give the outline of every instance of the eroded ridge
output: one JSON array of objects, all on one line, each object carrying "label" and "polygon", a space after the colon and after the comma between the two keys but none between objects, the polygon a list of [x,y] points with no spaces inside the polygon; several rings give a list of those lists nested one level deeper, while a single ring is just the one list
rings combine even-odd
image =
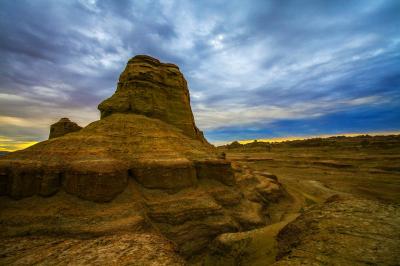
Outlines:
[{"label": "eroded ridge", "polygon": [[[26,235],[57,235],[95,238],[110,234],[131,233],[146,233],[155,234],[174,243],[182,256],[187,258],[204,251],[212,240],[221,233],[241,231],[259,227],[269,222],[267,207],[269,203],[281,195],[282,187],[276,179],[267,176],[244,174],[239,167],[235,166],[206,141],[194,123],[186,81],[176,65],[161,62],[148,56],[136,56],[129,61],[121,76],[115,94],[99,105],[102,118],[79,130],[46,140],[26,149],[3,156],[0,160],[0,193],[2,197],[0,219],[2,226],[1,237],[11,238]],[[2,254],[3,258],[8,258],[13,254]]]}]

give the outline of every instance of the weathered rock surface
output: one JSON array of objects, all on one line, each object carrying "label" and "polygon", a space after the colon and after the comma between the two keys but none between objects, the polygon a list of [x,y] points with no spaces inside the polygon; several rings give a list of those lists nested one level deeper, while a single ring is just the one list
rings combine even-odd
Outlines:
[{"label": "weathered rock surface", "polygon": [[400,206],[393,204],[385,204],[370,200],[333,196],[324,204],[315,206],[307,210],[293,222],[289,224],[278,234],[279,252],[278,257],[279,261],[275,265],[400,265]]},{"label": "weathered rock surface", "polygon": [[135,265],[139,266],[146,265],[172,265],[176,266],[185,264],[184,260],[177,255],[175,246],[170,242],[159,235],[153,234],[144,234],[131,233],[127,234],[119,234],[107,235],[95,238],[76,238],[61,236],[33,236],[9,238],[0,239],[0,261],[2,265]]},{"label": "weathered rock surface", "polygon": [[162,63],[156,59],[142,54],[130,59],[125,69],[120,76],[117,89],[114,95],[100,104],[98,108],[100,109],[102,119],[114,113],[133,113],[159,119],[180,129],[185,135],[205,142],[202,132],[196,127],[190,104],[189,92],[186,81],[179,69],[176,65],[168,63]]},{"label": "weathered rock surface", "polygon": [[[232,168],[230,161],[223,158],[217,150],[205,140],[195,124],[190,106],[186,82],[176,66],[162,63],[148,56],[137,56],[130,60],[120,79],[116,93],[110,98],[100,104],[101,118],[78,131],[56,137],[0,158],[0,226],[0,238],[14,246],[20,241],[9,239],[26,235],[38,236],[40,247],[43,237],[62,235],[63,243],[53,250],[61,254],[50,257],[46,254],[38,255],[46,264],[74,254],[62,250],[69,246],[86,249],[103,241],[110,241],[110,249],[117,254],[121,243],[114,238],[104,237],[111,234],[150,234],[174,241],[181,255],[187,258],[204,251],[212,240],[222,233],[241,231],[265,225],[268,221],[267,207],[270,201],[275,200],[282,188],[275,178],[258,175]],[[22,263],[19,257],[13,256],[15,248],[11,247],[0,258],[0,263]],[[25,254],[33,263],[35,249],[34,245],[26,247]],[[93,252],[93,261],[66,259],[72,263],[95,264],[96,251]],[[115,258],[117,264],[123,264],[134,257],[120,257]],[[70,240],[85,235],[92,240]],[[151,248],[152,242],[144,241],[146,248]],[[135,246],[127,246],[127,252],[135,250]]]},{"label": "weathered rock surface", "polygon": [[[211,175],[207,178],[216,178],[231,179],[232,172],[223,169],[231,167],[229,161],[219,162],[218,155],[211,146],[205,144],[198,140],[187,137],[174,127],[159,120],[133,114],[114,114],[103,119],[92,123],[78,132],[68,134],[64,136],[39,143],[27,149],[15,152],[7,156],[3,156],[0,161],[0,175],[3,182],[2,192],[14,198],[20,198],[40,194],[42,190],[57,191],[61,188],[84,199],[99,201],[109,201],[124,189],[129,175],[147,188],[176,189],[196,185],[197,180],[196,165],[211,163],[213,171],[218,173],[218,165],[222,170],[220,174]],[[202,171],[198,177],[203,178]]]},{"label": "weathered rock surface", "polygon": [[66,134],[78,131],[83,128],[74,122],[71,121],[67,118],[62,118],[57,122],[55,123],[50,126],[50,130],[49,139],[50,139],[63,136]]}]

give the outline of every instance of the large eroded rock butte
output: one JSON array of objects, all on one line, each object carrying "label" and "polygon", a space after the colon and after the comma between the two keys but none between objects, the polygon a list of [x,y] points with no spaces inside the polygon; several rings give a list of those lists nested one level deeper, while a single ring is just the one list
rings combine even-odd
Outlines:
[{"label": "large eroded rock butte", "polygon": [[[247,174],[220,155],[216,149],[205,140],[201,131],[196,127],[190,105],[189,93],[185,79],[177,66],[163,63],[151,57],[140,55],[131,59],[121,75],[115,94],[100,104],[101,119],[79,130],[41,142],[26,149],[8,154],[0,158],[0,245],[1,249],[0,264],[67,263],[96,264],[96,257],[108,250],[114,255],[103,256],[105,263],[130,264],[146,264],[141,255],[146,254],[149,262],[155,261],[159,264],[180,265],[187,258],[203,252],[214,238],[223,233],[241,231],[262,226],[268,223],[268,203],[277,200],[282,193],[282,188],[275,178],[254,174]],[[83,251],[94,245],[99,246],[88,253]],[[53,252],[49,252],[48,243],[53,243]]]},{"label": "large eroded rock butte", "polygon": [[186,81],[179,69],[176,65],[168,63],[162,63],[153,57],[138,55],[129,60],[127,66],[120,76],[117,89],[114,95],[102,102],[98,107],[101,113],[101,119],[115,113],[131,113],[140,114],[148,117],[155,118],[172,125],[181,130],[185,135],[198,140],[205,141],[203,134],[196,126],[190,104],[189,92]]}]

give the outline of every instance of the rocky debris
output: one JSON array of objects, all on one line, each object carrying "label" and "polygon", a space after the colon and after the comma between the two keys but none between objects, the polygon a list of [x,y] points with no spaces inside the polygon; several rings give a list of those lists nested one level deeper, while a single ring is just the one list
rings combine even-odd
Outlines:
[{"label": "rocky debris", "polygon": [[[267,205],[276,198],[282,186],[276,180],[267,176],[255,175],[246,170],[233,170],[230,162],[222,157],[216,148],[207,143],[194,123],[186,82],[176,65],[162,63],[148,56],[137,56],[130,60],[120,79],[117,90],[113,96],[100,104],[101,118],[76,132],[47,140],[20,151],[0,157],[0,190],[1,202],[0,223],[2,227],[0,238],[7,237],[62,235],[64,239],[79,236],[102,237],[110,234],[121,233],[156,232],[177,244],[180,254],[186,258],[204,252],[215,237],[223,233],[246,230],[265,225],[268,221]],[[3,253],[3,258],[10,256]]]},{"label": "rocky debris", "polygon": [[334,195],[323,204],[314,206],[308,209],[293,222],[288,224],[278,235],[279,251],[276,265],[400,265],[400,206],[392,204],[385,204],[374,201]]},{"label": "rocky debris", "polygon": [[66,134],[78,131],[83,128],[74,122],[70,121],[69,118],[62,118],[57,122],[55,123],[50,126],[50,130],[49,139],[60,137],[65,135]]}]

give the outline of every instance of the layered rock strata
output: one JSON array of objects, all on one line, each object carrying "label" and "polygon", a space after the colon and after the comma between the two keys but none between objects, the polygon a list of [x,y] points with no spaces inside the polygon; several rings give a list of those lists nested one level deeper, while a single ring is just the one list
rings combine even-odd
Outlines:
[{"label": "layered rock strata", "polygon": [[15,237],[23,235],[81,235],[96,237],[112,233],[144,233],[157,234],[175,243],[184,257],[189,257],[204,250],[213,239],[222,233],[251,229],[268,223],[267,205],[280,195],[281,187],[275,178],[247,173],[236,167],[232,168],[231,162],[223,158],[216,149],[206,141],[194,123],[186,81],[176,65],[162,63],[148,56],[136,56],[130,60],[121,76],[115,94],[99,105],[102,118],[77,131],[44,141],[26,149],[1,157],[0,162],[0,194],[3,198],[1,205],[0,222],[2,229],[0,237]]},{"label": "layered rock strata", "polygon": [[174,126],[182,131],[186,135],[192,138],[204,141],[203,133],[196,127],[192,111],[190,107],[190,98],[187,83],[178,66],[170,63],[161,63],[158,59],[143,55],[138,55],[129,60],[127,66],[120,76],[117,88],[115,94],[101,103],[98,107],[103,118],[115,113],[132,113],[139,114],[158,119]]}]

